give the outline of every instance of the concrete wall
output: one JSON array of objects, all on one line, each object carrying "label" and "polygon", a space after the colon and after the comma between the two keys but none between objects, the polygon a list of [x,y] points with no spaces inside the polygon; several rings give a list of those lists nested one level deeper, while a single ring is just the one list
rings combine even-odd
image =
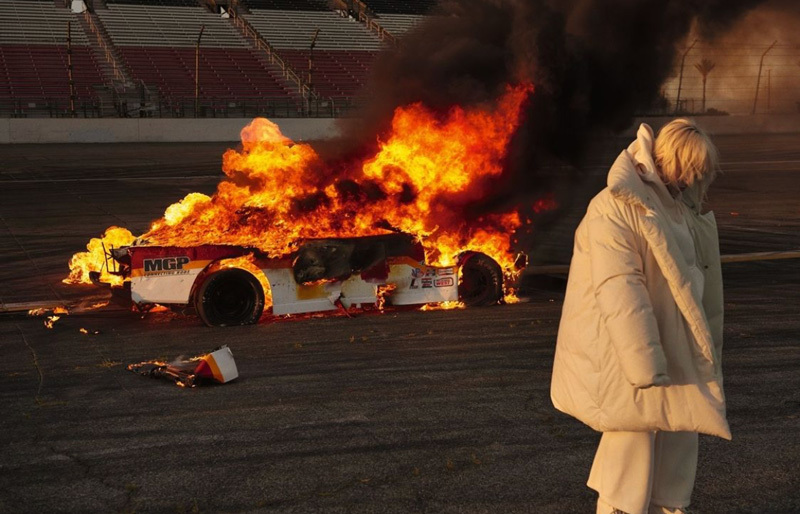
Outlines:
[{"label": "concrete wall", "polygon": [[6,144],[10,142],[10,119],[4,118],[0,118],[0,144]]},{"label": "concrete wall", "polygon": [[[4,118],[0,121],[0,144],[41,143],[74,143],[177,142],[239,142],[241,129],[249,123],[250,119],[217,118],[211,119],[176,119],[154,118],[116,119],[36,119]],[[760,133],[800,133],[800,115],[756,115],[752,116],[703,116],[694,118],[713,135]],[[334,119],[287,119],[274,119],[285,135],[296,141],[325,139],[334,136],[337,130]],[[634,134],[640,122],[647,122],[657,129],[670,118],[640,118],[625,132],[629,135]]]},{"label": "concrete wall", "polygon": [[[251,122],[251,119],[217,118],[205,119],[135,118],[127,119],[42,119],[6,118],[0,120],[0,144],[43,143],[100,143],[155,142],[239,142],[241,129]],[[336,133],[335,119],[294,119],[288,118],[275,120],[285,135],[296,141],[303,140],[315,140],[328,138]]]}]

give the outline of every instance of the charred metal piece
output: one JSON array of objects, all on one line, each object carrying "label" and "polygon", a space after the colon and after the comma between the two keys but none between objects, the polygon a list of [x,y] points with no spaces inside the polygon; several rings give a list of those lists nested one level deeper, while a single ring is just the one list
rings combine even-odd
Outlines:
[{"label": "charred metal piece", "polygon": [[397,256],[410,256],[417,259],[421,262],[424,258],[424,254],[418,241],[406,234],[389,234],[387,235],[351,238],[310,240],[301,245],[293,262],[293,271],[296,282],[300,284],[306,284],[324,280],[343,280],[354,274],[377,268],[386,268],[386,258]]},{"label": "charred metal piece", "polygon": [[238,372],[231,352],[227,345],[223,345],[210,353],[190,359],[180,357],[170,363],[165,363],[157,361],[147,361],[128,365],[127,369],[132,372],[153,378],[162,378],[170,380],[183,387],[194,387],[199,384],[211,382],[226,383],[238,377]]},{"label": "charred metal piece", "polygon": [[382,241],[356,241],[320,240],[310,242],[302,246],[293,264],[293,268],[295,279],[298,283],[309,283],[321,280],[343,280],[354,274],[373,268],[386,261],[386,248]]}]

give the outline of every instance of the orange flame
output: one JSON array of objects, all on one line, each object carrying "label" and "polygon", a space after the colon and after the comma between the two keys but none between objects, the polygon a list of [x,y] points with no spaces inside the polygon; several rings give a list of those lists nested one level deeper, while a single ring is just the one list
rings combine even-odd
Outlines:
[{"label": "orange flame", "polygon": [[426,311],[443,310],[461,309],[465,307],[465,303],[458,301],[447,301],[443,302],[435,303],[423,305],[420,310]]},{"label": "orange flame", "polygon": [[376,292],[377,300],[376,305],[378,309],[382,311],[386,305],[387,297],[397,288],[397,284],[387,284],[378,286]]},{"label": "orange flame", "polygon": [[[466,206],[480,199],[490,182],[501,176],[511,137],[519,125],[522,104],[533,91],[533,85],[508,86],[506,93],[491,107],[465,109],[457,106],[444,114],[436,113],[419,103],[396,109],[390,131],[374,155],[360,163],[338,164],[337,179],[311,146],[291,141],[270,121],[259,117],[242,130],[242,151],[228,150],[223,156],[223,170],[229,179],[220,183],[213,197],[194,192],[169,207],[140,239],[150,244],[180,246],[207,244],[229,244],[258,248],[274,258],[286,255],[296,240],[320,237],[355,237],[385,233],[390,229],[417,235],[424,244],[429,264],[452,265],[459,253],[468,250],[482,251],[495,259],[506,270],[513,269],[512,236],[523,223],[516,211],[487,215],[472,221],[465,220]],[[120,279],[103,268],[102,246],[131,244],[135,237],[124,229],[112,227],[99,239],[91,239],[86,252],[73,256],[68,283],[87,282],[89,270],[102,271],[102,280],[119,284]]]},{"label": "orange flame", "polygon": [[134,243],[135,237],[128,229],[113,226],[108,228],[100,238],[92,238],[87,245],[87,251],[74,254],[69,263],[70,275],[61,282],[69,284],[91,284],[89,273],[93,271],[101,273],[100,281],[116,286],[122,285],[124,279],[120,276],[110,274],[106,262],[106,252],[115,247],[126,246]]}]

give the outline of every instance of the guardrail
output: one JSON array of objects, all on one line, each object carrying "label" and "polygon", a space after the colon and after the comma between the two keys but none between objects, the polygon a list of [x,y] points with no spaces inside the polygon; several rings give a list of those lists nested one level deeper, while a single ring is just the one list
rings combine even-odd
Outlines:
[{"label": "guardrail", "polygon": [[[764,261],[771,260],[795,259],[800,258],[800,250],[787,250],[783,251],[755,252],[751,253],[721,255],[720,260],[721,264]],[[525,274],[564,275],[569,274],[570,264],[552,264],[550,265],[531,265],[526,268]]]}]

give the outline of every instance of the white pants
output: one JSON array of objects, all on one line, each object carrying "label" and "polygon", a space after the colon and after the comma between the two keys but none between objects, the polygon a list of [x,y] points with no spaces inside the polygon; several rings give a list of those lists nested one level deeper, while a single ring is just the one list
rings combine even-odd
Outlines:
[{"label": "white pants", "polygon": [[645,514],[661,511],[660,506],[673,509],[688,507],[695,480],[698,450],[698,434],[694,432],[605,432],[602,436],[591,470],[587,485],[599,493],[598,513],[604,503],[630,514]]}]

